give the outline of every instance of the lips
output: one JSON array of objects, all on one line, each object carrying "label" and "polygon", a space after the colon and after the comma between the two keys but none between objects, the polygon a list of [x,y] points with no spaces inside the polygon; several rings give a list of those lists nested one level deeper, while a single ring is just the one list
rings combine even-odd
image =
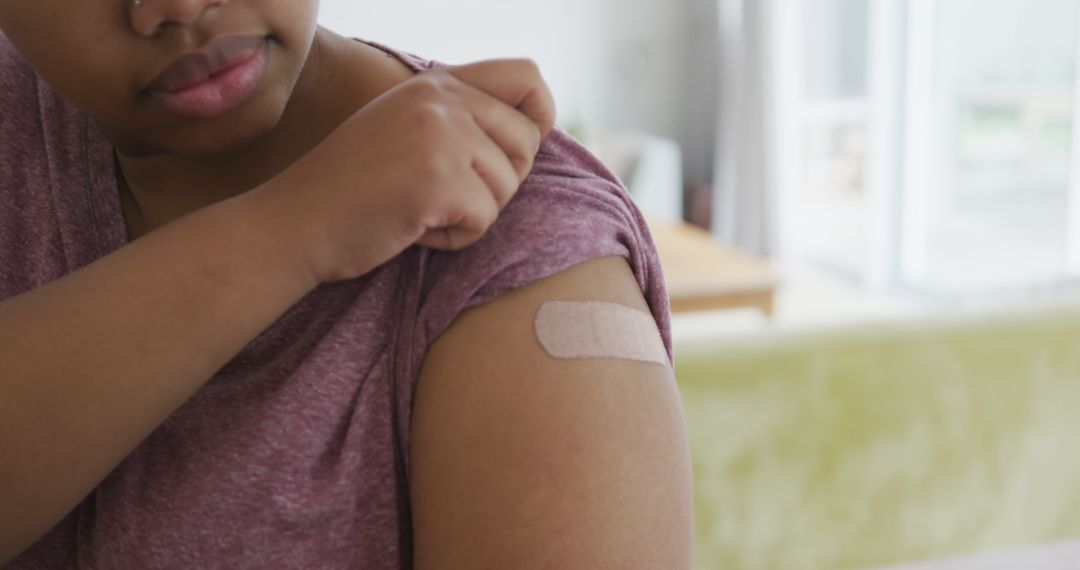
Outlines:
[{"label": "lips", "polygon": [[258,94],[271,58],[271,39],[258,36],[227,36],[214,41],[202,52],[182,56],[169,65],[140,95],[140,99],[158,112],[163,112],[175,119],[198,121],[216,118],[253,100]]},{"label": "lips", "polygon": [[151,82],[147,90],[163,93],[175,93],[195,86],[235,66],[250,60],[258,54],[266,40],[263,36],[227,36],[213,41],[204,51],[179,57]]}]

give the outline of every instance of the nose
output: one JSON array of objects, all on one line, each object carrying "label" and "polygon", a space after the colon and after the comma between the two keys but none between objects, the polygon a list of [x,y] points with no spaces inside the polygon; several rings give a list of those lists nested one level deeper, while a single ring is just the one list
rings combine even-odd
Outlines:
[{"label": "nose", "polygon": [[127,0],[132,27],[141,35],[152,36],[156,34],[162,29],[171,25],[187,26],[195,23],[206,14],[215,10],[228,3],[229,0]]}]

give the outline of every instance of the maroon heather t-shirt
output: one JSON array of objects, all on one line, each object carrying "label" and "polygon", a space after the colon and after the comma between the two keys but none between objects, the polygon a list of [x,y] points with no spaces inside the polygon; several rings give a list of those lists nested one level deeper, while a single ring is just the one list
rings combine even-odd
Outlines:
[{"label": "maroon heather t-shirt", "polygon": [[[410,417],[419,368],[431,344],[463,310],[592,258],[617,254],[628,259],[672,356],[669,310],[655,248],[640,213],[613,174],[564,133],[557,130],[545,141],[530,177],[482,240],[463,251],[447,253],[415,246],[361,278],[322,285],[302,299],[248,345],[138,447],[62,522],[7,568],[306,568],[403,569],[413,567],[408,497]],[[0,300],[43,285],[127,244],[115,175],[113,149],[88,117],[57,96],[0,35]],[[439,65],[374,43],[418,72]]]}]

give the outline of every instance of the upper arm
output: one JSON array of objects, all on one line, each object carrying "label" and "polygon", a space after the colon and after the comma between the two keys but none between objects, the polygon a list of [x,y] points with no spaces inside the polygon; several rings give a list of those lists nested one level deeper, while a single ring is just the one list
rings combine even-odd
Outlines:
[{"label": "upper arm", "polygon": [[681,404],[670,365],[615,359],[558,360],[548,355],[536,339],[532,322],[540,306],[548,300],[591,300],[619,303],[648,313],[648,307],[624,258],[607,257],[590,260],[463,313],[429,350],[420,375],[412,421],[411,480],[416,566],[419,570],[577,568],[677,569],[690,567],[693,516],[690,462]]}]

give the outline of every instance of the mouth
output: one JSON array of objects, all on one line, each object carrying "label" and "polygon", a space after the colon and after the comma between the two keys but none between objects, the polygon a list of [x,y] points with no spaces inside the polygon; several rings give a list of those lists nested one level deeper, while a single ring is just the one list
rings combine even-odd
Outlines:
[{"label": "mouth", "polygon": [[168,111],[187,118],[204,119],[219,115],[247,101],[258,88],[266,69],[269,56],[269,39],[262,36],[227,36],[212,42],[205,51],[182,56],[170,64],[143,92]]}]

